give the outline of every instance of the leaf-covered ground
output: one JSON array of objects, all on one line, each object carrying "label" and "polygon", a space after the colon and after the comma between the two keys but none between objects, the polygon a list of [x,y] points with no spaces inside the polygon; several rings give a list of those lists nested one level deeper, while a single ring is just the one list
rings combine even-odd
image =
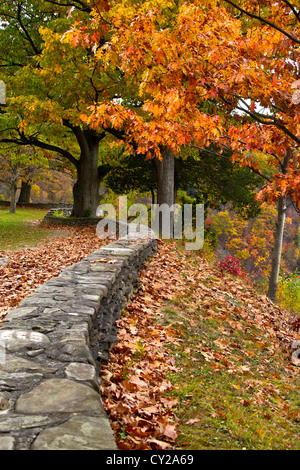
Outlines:
[{"label": "leaf-covered ground", "polygon": [[[77,227],[68,229],[68,234],[66,237],[66,231],[61,230],[61,236],[47,240],[39,245],[28,249],[6,250],[0,250],[0,318],[9,310],[15,307],[24,298],[49,279],[56,276],[65,268],[77,262],[106,242],[99,239],[96,235],[94,227]],[[57,227],[57,233],[59,233],[59,227]],[[40,224],[35,224],[38,228]]]},{"label": "leaf-covered ground", "polygon": [[[300,338],[297,328],[300,322],[256,292],[247,279],[241,279],[222,273],[204,252],[196,253],[185,251],[182,244],[158,242],[158,253],[147,264],[141,275],[140,287],[118,322],[119,343],[112,349],[109,363],[101,372],[103,401],[120,449],[166,449],[170,448],[201,449],[300,449],[300,369],[291,363],[291,343]],[[57,275],[66,267],[78,261],[104,243],[96,237],[94,227],[70,229],[69,235],[64,238],[52,239],[34,249],[0,252],[0,256],[7,256],[7,265],[0,266],[0,311],[2,316],[47,279]]]},{"label": "leaf-covered ground", "polygon": [[291,363],[291,343],[300,337],[294,325],[295,319],[255,291],[248,281],[224,274],[201,256],[179,249],[177,244],[160,243],[158,252],[141,275],[141,288],[119,321],[119,343],[112,351],[110,363],[102,372],[102,392],[106,409],[111,421],[120,449],[161,449],[170,448],[209,449],[299,449],[300,413],[300,370]]}]

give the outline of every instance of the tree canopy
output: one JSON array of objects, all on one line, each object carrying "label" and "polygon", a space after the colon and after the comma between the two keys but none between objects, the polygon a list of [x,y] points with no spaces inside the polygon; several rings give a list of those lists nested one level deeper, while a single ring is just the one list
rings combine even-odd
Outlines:
[{"label": "tree canopy", "polygon": [[[291,196],[297,204],[299,200],[295,174],[298,170],[299,120],[298,106],[295,102],[298,83],[298,62],[299,56],[297,34],[299,26],[299,16],[296,6],[289,2],[254,1],[246,8],[246,2],[235,2],[210,0],[186,2],[175,1],[159,2],[155,0],[141,3],[133,1],[94,2],[92,18],[88,25],[84,22],[76,22],[66,38],[74,45],[91,48],[100,68],[106,71],[116,68],[125,74],[127,88],[137,88],[142,105],[139,109],[132,109],[126,101],[104,100],[91,107],[80,117],[94,129],[112,125],[125,130],[129,142],[137,142],[139,153],[158,154],[162,145],[171,148],[176,154],[184,143],[205,147],[213,142],[234,149],[234,158],[258,171],[257,162],[251,158],[251,150],[260,150],[266,154],[273,166],[279,167],[278,175],[270,181],[261,196],[273,201],[277,199],[279,193]],[[106,32],[109,27],[110,39],[106,40]]]},{"label": "tree canopy", "polygon": [[[74,190],[74,211],[79,215],[95,212],[99,201],[98,186],[106,170],[98,164],[99,142],[106,137],[105,131],[96,132],[91,130],[80,120],[80,115],[87,106],[97,100],[102,87],[100,74],[96,72],[93,56],[88,50],[81,48],[73,48],[61,40],[64,33],[73,23],[74,18],[70,16],[70,7],[64,3],[35,0],[31,1],[24,0],[17,2],[2,2],[0,9],[0,17],[2,26],[0,30],[0,40],[3,47],[0,60],[0,76],[7,83],[8,106],[0,115],[0,142],[37,147],[43,150],[49,158],[60,157],[77,175],[77,184]],[[88,6],[85,10],[83,2],[73,2],[77,8],[71,13],[79,18],[88,20]],[[83,174],[89,174],[89,180]]]},{"label": "tree canopy", "polygon": [[[59,154],[75,168],[78,177],[74,189],[74,214],[94,213],[99,200],[99,183],[108,170],[99,164],[99,142],[104,139],[122,139],[128,151],[154,160],[159,193],[158,202],[174,203],[175,157],[184,145],[207,152],[212,146],[219,152],[232,152],[231,161],[247,167],[263,178],[265,183],[257,197],[260,202],[265,200],[278,206],[278,230],[274,272],[278,271],[286,209],[287,197],[300,208],[299,149],[300,138],[299,113],[300,92],[299,69],[299,0],[253,0],[249,2],[242,0],[149,0],[143,3],[132,0],[21,0],[17,2],[3,1],[0,10],[0,40],[4,45],[12,44],[12,52],[6,47],[0,60],[1,79],[8,80],[8,108],[0,114],[0,141],[36,146]],[[257,152],[264,156],[263,161],[257,158]],[[273,170],[265,174],[266,165]]]}]

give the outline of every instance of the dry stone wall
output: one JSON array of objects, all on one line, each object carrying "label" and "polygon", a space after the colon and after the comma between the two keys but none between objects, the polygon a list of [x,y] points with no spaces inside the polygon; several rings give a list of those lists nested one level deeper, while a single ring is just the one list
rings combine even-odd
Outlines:
[{"label": "dry stone wall", "polygon": [[60,225],[69,226],[80,226],[97,225],[101,219],[98,217],[70,217],[72,212],[72,207],[64,207],[66,208],[60,207],[62,208],[51,208],[46,214],[44,218],[44,222],[48,224]]},{"label": "dry stone wall", "polygon": [[48,281],[18,305],[16,309],[10,311],[0,325],[0,450],[115,450],[116,446],[113,434],[101,400],[99,374],[102,364],[108,361],[110,348],[118,342],[116,322],[126,303],[138,285],[140,271],[146,258],[150,257],[156,249],[156,241],[152,239],[120,239],[94,251],[82,260],[62,272],[59,276]]}]

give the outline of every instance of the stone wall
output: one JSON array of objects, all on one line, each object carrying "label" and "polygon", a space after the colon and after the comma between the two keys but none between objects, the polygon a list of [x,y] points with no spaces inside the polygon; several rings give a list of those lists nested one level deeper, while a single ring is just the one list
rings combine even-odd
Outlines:
[{"label": "stone wall", "polygon": [[70,217],[72,211],[72,207],[60,207],[58,208],[51,208],[46,214],[44,218],[44,222],[48,224],[60,225],[73,226],[78,226],[97,225],[101,219],[98,217]]},{"label": "stone wall", "polygon": [[117,449],[110,425],[101,401],[99,375],[102,364],[107,362],[110,348],[117,342],[116,320],[138,284],[139,274],[145,259],[152,255],[156,248],[156,241],[152,239],[120,239],[93,252],[84,259],[65,270],[57,277],[48,281],[8,313],[0,327],[0,450],[112,450]]}]

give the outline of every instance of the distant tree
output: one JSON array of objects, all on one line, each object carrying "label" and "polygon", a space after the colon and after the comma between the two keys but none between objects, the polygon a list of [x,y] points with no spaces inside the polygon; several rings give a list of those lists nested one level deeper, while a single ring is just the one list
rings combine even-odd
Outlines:
[{"label": "distant tree", "polygon": [[20,182],[29,182],[34,179],[42,168],[46,168],[48,161],[44,158],[42,154],[29,147],[23,148],[9,145],[0,147],[0,181],[5,183],[9,186],[10,194],[10,213],[16,213],[16,194],[18,189],[20,189]]},{"label": "distant tree", "polygon": [[239,214],[245,219],[252,218],[258,215],[260,211],[260,204],[256,201],[255,196],[263,183],[263,179],[258,175],[253,173],[249,168],[241,167],[231,161],[231,152],[218,153],[216,148],[212,147],[208,147],[207,149],[199,151],[192,151],[187,149],[187,156],[184,156],[184,150],[175,161],[175,172],[176,176],[175,183],[176,187],[182,189],[189,189],[191,195],[194,195],[199,203],[204,203],[207,208],[209,207],[217,209],[228,204]]},{"label": "distant tree", "polygon": [[[260,204],[256,201],[255,196],[263,181],[261,177],[253,173],[248,169],[232,163],[230,159],[230,152],[225,152],[221,155],[215,150],[198,151],[194,149],[184,148],[175,159],[174,180],[175,197],[178,190],[184,190],[199,203],[204,203],[206,208],[211,207],[216,208],[229,203],[242,217],[247,218],[255,217],[260,212]],[[142,192],[151,192],[152,198],[152,203],[156,202],[155,196],[158,184],[154,161],[143,156],[126,155],[117,160],[112,170],[105,179],[105,184],[118,194],[128,193],[137,189]]]},{"label": "distant tree", "polygon": [[134,190],[145,193],[150,192],[152,197],[152,203],[155,203],[155,196],[157,189],[157,179],[154,165],[152,160],[147,159],[143,156],[129,155],[125,153],[125,154],[115,161],[112,165],[112,169],[104,180],[104,184],[114,191],[115,193],[120,195],[129,193]]}]

